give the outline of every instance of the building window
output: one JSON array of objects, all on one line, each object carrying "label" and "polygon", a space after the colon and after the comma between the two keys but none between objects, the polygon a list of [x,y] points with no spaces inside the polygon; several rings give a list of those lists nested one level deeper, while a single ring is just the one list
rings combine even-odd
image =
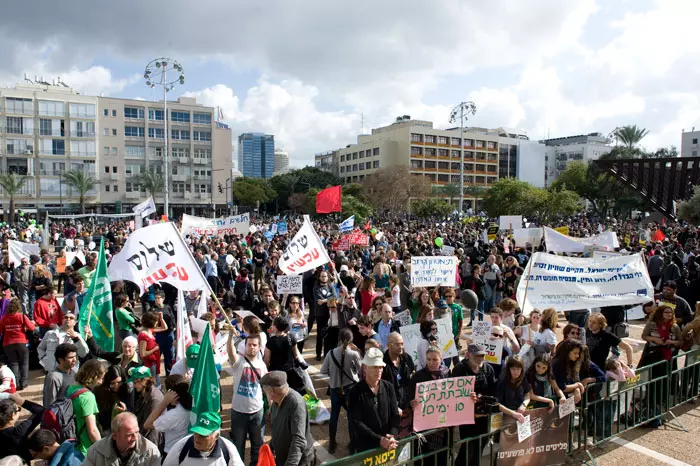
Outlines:
[{"label": "building window", "polygon": [[346,167],[342,166],[340,168],[340,173],[344,173],[345,172],[345,168]]},{"label": "building window", "polygon": [[479,148],[483,148],[484,146],[484,141],[477,140],[476,143],[476,147]]},{"label": "building window", "polygon": [[112,117],[116,117],[117,116],[117,112],[116,110],[112,110]]},{"label": "building window", "polygon": [[359,151],[359,157],[360,159],[364,158],[365,152],[366,151]]},{"label": "building window", "polygon": [[105,174],[109,174],[110,170],[109,171],[109,166],[105,166],[104,169],[105,167]]},{"label": "building window", "polygon": [[164,115],[163,110],[153,109],[149,109],[148,112],[148,119],[154,121],[163,121],[164,119]]},{"label": "building window", "polygon": [[103,134],[104,136],[108,136],[110,135],[110,131],[109,128],[104,128],[103,130]]},{"label": "building window", "polygon": [[379,168],[380,164],[379,161],[374,161],[373,164],[373,168]]},{"label": "building window", "polygon": [[12,117],[6,117],[6,132],[9,134],[13,134],[32,135],[34,131],[33,124],[34,126],[34,121],[32,118]]},{"label": "building window", "polygon": [[77,137],[84,138],[91,137],[91,138],[95,136],[95,122],[75,121],[74,119],[71,123],[71,137]]},{"label": "building window", "polygon": [[52,142],[52,154],[55,155],[65,155],[65,141],[63,140],[53,139]]},{"label": "building window", "polygon": [[164,139],[164,129],[162,128],[157,128],[149,127],[148,130],[148,137],[151,138],[160,139]]},{"label": "building window", "polygon": [[464,139],[464,147],[473,147],[473,140],[469,139]]},{"label": "building window", "polygon": [[112,136],[117,136],[117,129],[112,129]]},{"label": "building window", "polygon": [[95,104],[79,104],[71,103],[69,107],[71,117],[86,118],[95,118],[96,115],[95,110]]},{"label": "building window", "polygon": [[198,141],[211,141],[211,132],[207,131],[193,131],[193,140]]},{"label": "building window", "polygon": [[110,192],[110,185],[105,185],[105,192]]},{"label": "building window", "polygon": [[112,173],[116,173],[114,174],[118,173],[118,168],[117,166],[113,166],[112,169]]},{"label": "building window", "polygon": [[449,153],[450,152],[446,149],[439,149],[438,151],[438,155],[442,157],[447,157]]},{"label": "building window", "polygon": [[125,157],[133,157],[144,158],[145,156],[145,147],[143,146],[127,146],[129,145],[125,146],[125,152],[124,150]]},{"label": "building window", "polygon": [[438,139],[438,144],[445,145],[449,144],[448,143],[448,139],[447,137],[439,136]]},{"label": "building window", "polygon": [[118,156],[118,148],[116,147],[112,147],[112,152],[111,150],[112,155],[116,156],[117,154]]},{"label": "building window", "polygon": [[126,107],[124,109],[124,117],[130,119],[143,119],[144,117],[144,109],[142,108]]},{"label": "building window", "polygon": [[692,144],[696,144],[698,143],[698,139],[697,138],[693,138],[692,140]]},{"label": "building window", "polygon": [[200,113],[194,112],[193,115],[193,123],[198,124],[207,124],[207,125],[211,124],[211,114],[209,113]]},{"label": "building window", "polygon": [[[144,137],[145,135],[145,128],[141,127],[139,127],[125,126],[124,131],[124,136],[127,137]],[[149,134],[151,129],[152,128],[149,128]]]},{"label": "building window", "polygon": [[358,169],[358,164],[353,164],[352,169],[352,171],[357,171]]},{"label": "building window", "polygon": [[188,130],[184,130],[175,129],[171,130],[171,135],[172,139],[177,140],[189,140],[190,138],[190,131]]},{"label": "building window", "polygon": [[692,152],[692,156],[695,157],[697,156],[698,152],[697,150],[693,150]]},{"label": "building window", "polygon": [[453,138],[455,137],[451,138],[451,145],[459,146],[460,144],[460,138]]},{"label": "building window", "polygon": [[50,101],[39,101],[39,116],[65,116],[65,106],[64,102]]},{"label": "building window", "polygon": [[103,113],[105,117],[106,116],[109,116],[109,109],[104,109]]},{"label": "building window", "polygon": [[113,192],[118,192],[118,185],[113,185]]},{"label": "building window", "polygon": [[340,159],[341,162],[344,162],[345,160],[345,155],[343,154],[341,154]]},{"label": "building window", "polygon": [[352,158],[352,160],[357,160],[358,158],[358,153],[354,152],[356,153],[353,153]]},{"label": "building window", "polygon": [[371,167],[371,162],[366,162],[365,165],[365,169],[370,169]]},{"label": "building window", "polygon": [[487,148],[490,149],[495,149],[496,147],[496,143],[492,141],[488,141],[487,144]]},{"label": "building window", "polygon": [[95,156],[96,152],[95,141],[90,141],[72,140],[70,144],[71,144],[71,155],[76,156]]},{"label": "building window", "polygon": [[374,156],[378,156],[380,153],[380,149],[378,148],[374,148],[373,150],[373,154]]},{"label": "building window", "polygon": [[425,143],[428,144],[435,144],[436,140],[436,137],[432,135],[425,135]]},{"label": "building window", "polygon": [[424,155],[427,156],[435,156],[436,154],[436,150],[433,148],[425,148]]},{"label": "building window", "polygon": [[411,141],[414,142],[422,142],[423,140],[423,136],[420,134],[412,133],[411,136]]},{"label": "building window", "polygon": [[6,104],[5,109],[6,113],[23,114],[33,114],[33,102],[31,99],[11,98],[7,97],[6,100]]},{"label": "building window", "polygon": [[108,155],[109,153],[109,147],[104,147],[103,150],[103,155]]},{"label": "building window", "polygon": [[412,146],[411,149],[411,155],[421,155],[421,147],[416,147]]},{"label": "building window", "polygon": [[171,111],[171,121],[176,122],[190,123],[190,113],[188,112],[176,111]]}]

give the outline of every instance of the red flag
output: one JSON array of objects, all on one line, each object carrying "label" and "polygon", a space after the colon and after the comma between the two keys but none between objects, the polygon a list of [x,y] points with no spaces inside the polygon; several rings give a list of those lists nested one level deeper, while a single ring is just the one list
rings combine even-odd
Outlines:
[{"label": "red flag", "polygon": [[667,218],[663,217],[661,222],[661,226],[665,226],[666,224],[666,219]]},{"label": "red flag", "polygon": [[316,209],[317,213],[323,213],[342,212],[342,190],[341,186],[334,186],[323,190],[318,193],[316,199]]},{"label": "red flag", "polygon": [[370,230],[371,228],[371,221],[372,220],[368,219],[364,227],[365,230]]},{"label": "red flag", "polygon": [[657,229],[654,234],[653,233],[652,240],[655,242],[662,242],[666,237],[666,235],[659,229]]}]

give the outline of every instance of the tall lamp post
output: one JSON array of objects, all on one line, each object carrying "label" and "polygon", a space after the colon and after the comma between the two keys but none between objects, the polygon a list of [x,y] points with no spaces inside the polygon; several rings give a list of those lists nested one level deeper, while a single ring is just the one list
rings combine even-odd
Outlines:
[{"label": "tall lamp post", "polygon": [[470,101],[462,101],[452,109],[450,115],[450,123],[455,123],[458,119],[460,123],[460,185],[459,208],[460,215],[463,211],[464,195],[464,124],[468,119],[468,117],[476,113],[476,106],[474,102]]},{"label": "tall lamp post", "polygon": [[[184,77],[182,65],[173,59],[162,57],[153,60],[146,65],[144,76],[147,87],[154,88],[159,85],[163,88],[164,102],[164,213],[169,216],[169,166],[168,125],[167,102],[167,92],[174,89],[176,84],[184,84]],[[167,75],[170,71],[170,76]]]}]

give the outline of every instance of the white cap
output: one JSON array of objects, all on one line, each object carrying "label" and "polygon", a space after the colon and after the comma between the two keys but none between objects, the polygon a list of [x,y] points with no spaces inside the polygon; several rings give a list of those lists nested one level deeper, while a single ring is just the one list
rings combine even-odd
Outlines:
[{"label": "white cap", "polygon": [[386,364],[383,361],[383,353],[377,348],[370,348],[366,353],[362,361],[362,364],[369,367],[385,367]]},{"label": "white cap", "polygon": [[345,272],[349,271],[349,269],[348,265],[344,265],[346,264],[342,265],[341,264],[340,271],[340,272],[347,271]]}]

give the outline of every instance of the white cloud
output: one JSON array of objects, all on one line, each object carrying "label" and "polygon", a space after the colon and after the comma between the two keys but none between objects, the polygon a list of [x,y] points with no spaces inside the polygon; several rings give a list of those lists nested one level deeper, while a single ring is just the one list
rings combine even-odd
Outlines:
[{"label": "white cloud", "polygon": [[[102,66],[93,66],[86,69],[80,69],[73,67],[67,70],[58,68],[54,69],[48,67],[45,61],[37,61],[31,68],[27,68],[26,72],[30,79],[43,77],[48,83],[60,77],[61,81],[82,94],[91,95],[110,95],[121,91],[127,86],[139,81],[141,77],[135,74],[126,78],[115,78],[112,71]],[[10,86],[20,82],[24,81],[24,75],[17,75],[0,73],[0,85]]]}]

